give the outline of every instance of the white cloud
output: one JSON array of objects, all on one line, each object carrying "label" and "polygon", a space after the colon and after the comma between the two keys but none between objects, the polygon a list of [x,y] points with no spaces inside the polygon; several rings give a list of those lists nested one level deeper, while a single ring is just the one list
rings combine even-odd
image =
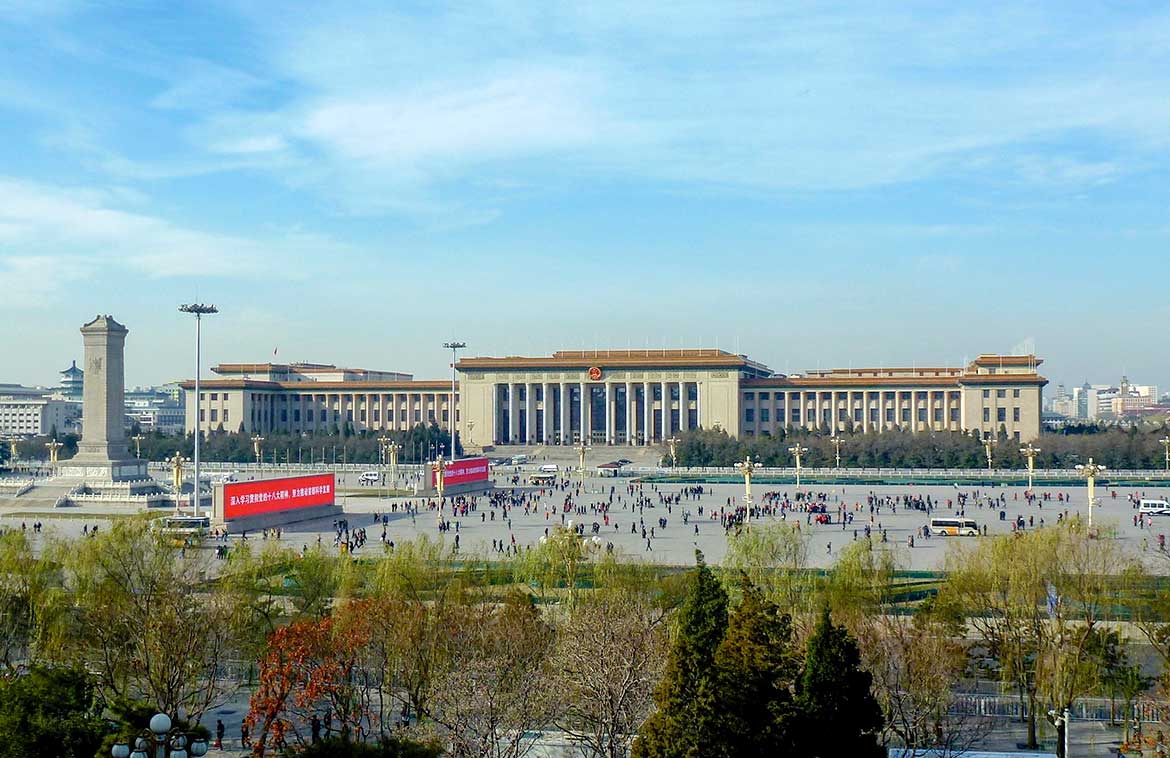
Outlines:
[{"label": "white cloud", "polygon": [[321,238],[297,232],[275,234],[268,240],[209,232],[177,225],[159,217],[123,210],[115,206],[123,192],[47,186],[0,178],[0,288],[5,306],[25,307],[48,300],[78,280],[111,270],[148,278],[274,276],[287,279],[305,276],[312,260],[329,259],[352,250]]}]

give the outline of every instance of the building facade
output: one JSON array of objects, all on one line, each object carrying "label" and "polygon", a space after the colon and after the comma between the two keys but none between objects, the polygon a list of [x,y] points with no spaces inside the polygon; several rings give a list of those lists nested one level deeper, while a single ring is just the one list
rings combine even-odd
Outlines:
[{"label": "building facade", "polygon": [[220,429],[262,434],[271,432],[328,433],[344,430],[355,432],[412,429],[415,425],[436,423],[442,428],[449,428],[451,404],[451,384],[449,380],[419,381],[404,373],[341,368],[326,364],[222,364],[211,369],[219,377],[201,381],[199,399],[195,398],[193,380],[181,383],[186,397],[186,429],[200,428],[204,433]]},{"label": "building facade", "polygon": [[[470,357],[458,360],[457,425],[464,447],[481,448],[504,444],[546,444],[649,445],[694,428],[720,429],[735,437],[770,434],[793,428],[864,432],[905,431],[976,432],[984,437],[1002,432],[1023,442],[1037,438],[1041,428],[1042,389],[1048,381],[1036,372],[1040,362],[1035,356],[983,355],[965,367],[836,369],[781,376],[748,357],[718,350],[669,350],[561,351],[542,357]],[[318,433],[407,430],[421,423],[451,428],[451,383],[447,380],[415,380],[408,374],[340,368],[325,364],[264,364],[222,364],[212,369],[217,376],[203,382],[196,400],[193,381],[184,382],[187,428],[214,431]]]},{"label": "building facade", "polygon": [[81,404],[73,402],[45,397],[9,397],[0,399],[0,436],[29,438],[49,435],[53,433],[63,434],[77,431],[81,413]]},{"label": "building facade", "polygon": [[629,350],[625,351],[560,351],[548,357],[468,358],[458,361],[464,417],[460,432],[466,444],[572,444],[585,440],[593,444],[627,445],[652,444],[693,428],[721,429],[736,437],[776,433],[781,429],[804,428],[830,431],[976,431],[985,437],[1002,431],[1024,442],[1040,434],[1042,390],[1047,381],[1036,372],[1040,361],[1033,356],[984,355],[962,368],[837,369],[797,375],[774,375],[763,365],[742,356],[716,350]]}]

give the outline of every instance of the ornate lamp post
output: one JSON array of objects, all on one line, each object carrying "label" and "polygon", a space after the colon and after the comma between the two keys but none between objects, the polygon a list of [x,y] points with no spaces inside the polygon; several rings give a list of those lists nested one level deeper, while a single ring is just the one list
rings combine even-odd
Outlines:
[{"label": "ornate lamp post", "polygon": [[591,450],[591,446],[586,445],[583,440],[575,449],[579,456],[579,470],[582,488],[584,488],[585,482],[585,461],[586,453]]},{"label": "ornate lamp post", "polygon": [[1083,476],[1087,479],[1089,505],[1088,514],[1088,524],[1091,529],[1092,526],[1092,519],[1093,507],[1095,499],[1095,481],[1096,477],[1107,470],[1105,466],[1094,463],[1093,458],[1090,457],[1088,463],[1083,465],[1079,464],[1074,468]]},{"label": "ornate lamp post", "polygon": [[810,450],[806,447],[803,447],[798,441],[793,447],[788,448],[788,451],[795,457],[796,481],[796,487],[799,491],[800,483],[802,456]]},{"label": "ornate lamp post", "polygon": [[672,468],[677,470],[677,446],[680,441],[677,437],[673,436],[665,441],[669,447],[669,453],[672,463]]},{"label": "ornate lamp post", "polygon": [[64,444],[56,440],[51,440],[45,444],[48,449],[50,457],[50,463],[55,466],[58,462],[58,452],[60,448],[64,446]]},{"label": "ornate lamp post", "polygon": [[1035,455],[1042,451],[1029,443],[1026,446],[1020,449],[1021,454],[1027,458],[1028,462],[1028,488],[1030,492],[1033,488],[1034,466]]},{"label": "ornate lamp post", "polygon": [[8,442],[10,450],[10,462],[15,463],[18,458],[18,440],[15,438],[11,438]]},{"label": "ornate lamp post", "polygon": [[841,468],[841,438],[836,434],[831,437],[831,440],[835,448],[835,463],[838,470]]},{"label": "ornate lamp post", "polygon": [[216,306],[208,304],[184,304],[179,307],[180,312],[194,314],[196,321],[195,387],[194,442],[194,484],[192,497],[193,515],[198,516],[200,501],[200,444],[202,432],[202,426],[200,416],[202,405],[200,391],[201,335],[201,316],[218,313]]},{"label": "ornate lamp post", "polygon": [[431,468],[435,476],[435,481],[438,497],[440,501],[440,519],[441,517],[441,502],[444,496],[445,482],[445,461],[441,453],[440,453],[432,464]]},{"label": "ornate lamp post", "polygon": [[996,443],[996,438],[993,436],[989,436],[984,440],[983,444],[987,461],[989,475],[993,470],[993,449]]},{"label": "ornate lamp post", "polygon": [[262,448],[261,444],[265,439],[263,436],[257,435],[250,437],[254,447],[254,452],[257,464],[258,465],[262,465]]},{"label": "ornate lamp post", "polygon": [[145,436],[141,434],[137,434],[131,437],[135,444],[136,454],[136,458],[141,459],[141,443],[145,438]]},{"label": "ornate lamp post", "polygon": [[745,490],[744,500],[746,508],[746,513],[745,524],[750,529],[750,520],[753,503],[751,488],[751,480],[753,475],[756,470],[762,467],[762,463],[755,461],[754,462],[749,454],[745,460],[734,464],[736,469],[744,476]]},{"label": "ornate lamp post", "polygon": [[181,501],[181,490],[183,478],[183,468],[185,463],[190,462],[185,458],[177,450],[174,455],[166,461],[172,468],[172,481],[175,492],[175,496],[176,514],[179,510]]},{"label": "ornate lamp post", "polygon": [[1165,452],[1165,466],[1167,471],[1170,471],[1170,435],[1159,440],[1160,443],[1164,446]]},{"label": "ornate lamp post", "polygon": [[130,744],[119,742],[114,745],[111,752],[113,758],[198,758],[205,756],[208,750],[207,741],[190,733],[186,733],[172,727],[171,719],[165,714],[159,713],[152,717],[149,723],[149,729],[143,730],[135,740],[132,752]]}]

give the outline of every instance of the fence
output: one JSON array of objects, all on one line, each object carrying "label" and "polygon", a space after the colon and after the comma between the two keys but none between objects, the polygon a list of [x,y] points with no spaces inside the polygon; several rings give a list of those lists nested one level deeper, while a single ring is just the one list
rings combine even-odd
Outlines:
[{"label": "fence", "polygon": [[[1008,718],[1022,720],[1028,716],[1027,703],[1014,696],[977,694],[958,694],[951,702],[949,713],[957,715]],[[1089,697],[1077,700],[1069,710],[1071,718],[1075,720],[1101,722],[1123,721],[1126,715],[1124,703],[1103,698]],[[1165,707],[1150,702],[1141,702],[1134,705],[1128,715],[1131,721],[1135,717],[1146,723],[1160,723],[1169,715]],[[1043,717],[1047,714],[1038,714]]]}]

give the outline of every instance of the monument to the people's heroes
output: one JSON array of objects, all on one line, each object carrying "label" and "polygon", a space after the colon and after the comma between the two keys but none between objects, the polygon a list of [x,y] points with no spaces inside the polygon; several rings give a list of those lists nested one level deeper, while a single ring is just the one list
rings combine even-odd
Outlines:
[{"label": "monument to the people's heroes", "polygon": [[108,315],[100,315],[80,328],[84,345],[84,363],[82,436],[76,457],[61,464],[59,473],[63,476],[84,478],[89,483],[137,481],[147,478],[146,462],[129,456],[125,426],[124,381],[124,347],[128,329]]}]

